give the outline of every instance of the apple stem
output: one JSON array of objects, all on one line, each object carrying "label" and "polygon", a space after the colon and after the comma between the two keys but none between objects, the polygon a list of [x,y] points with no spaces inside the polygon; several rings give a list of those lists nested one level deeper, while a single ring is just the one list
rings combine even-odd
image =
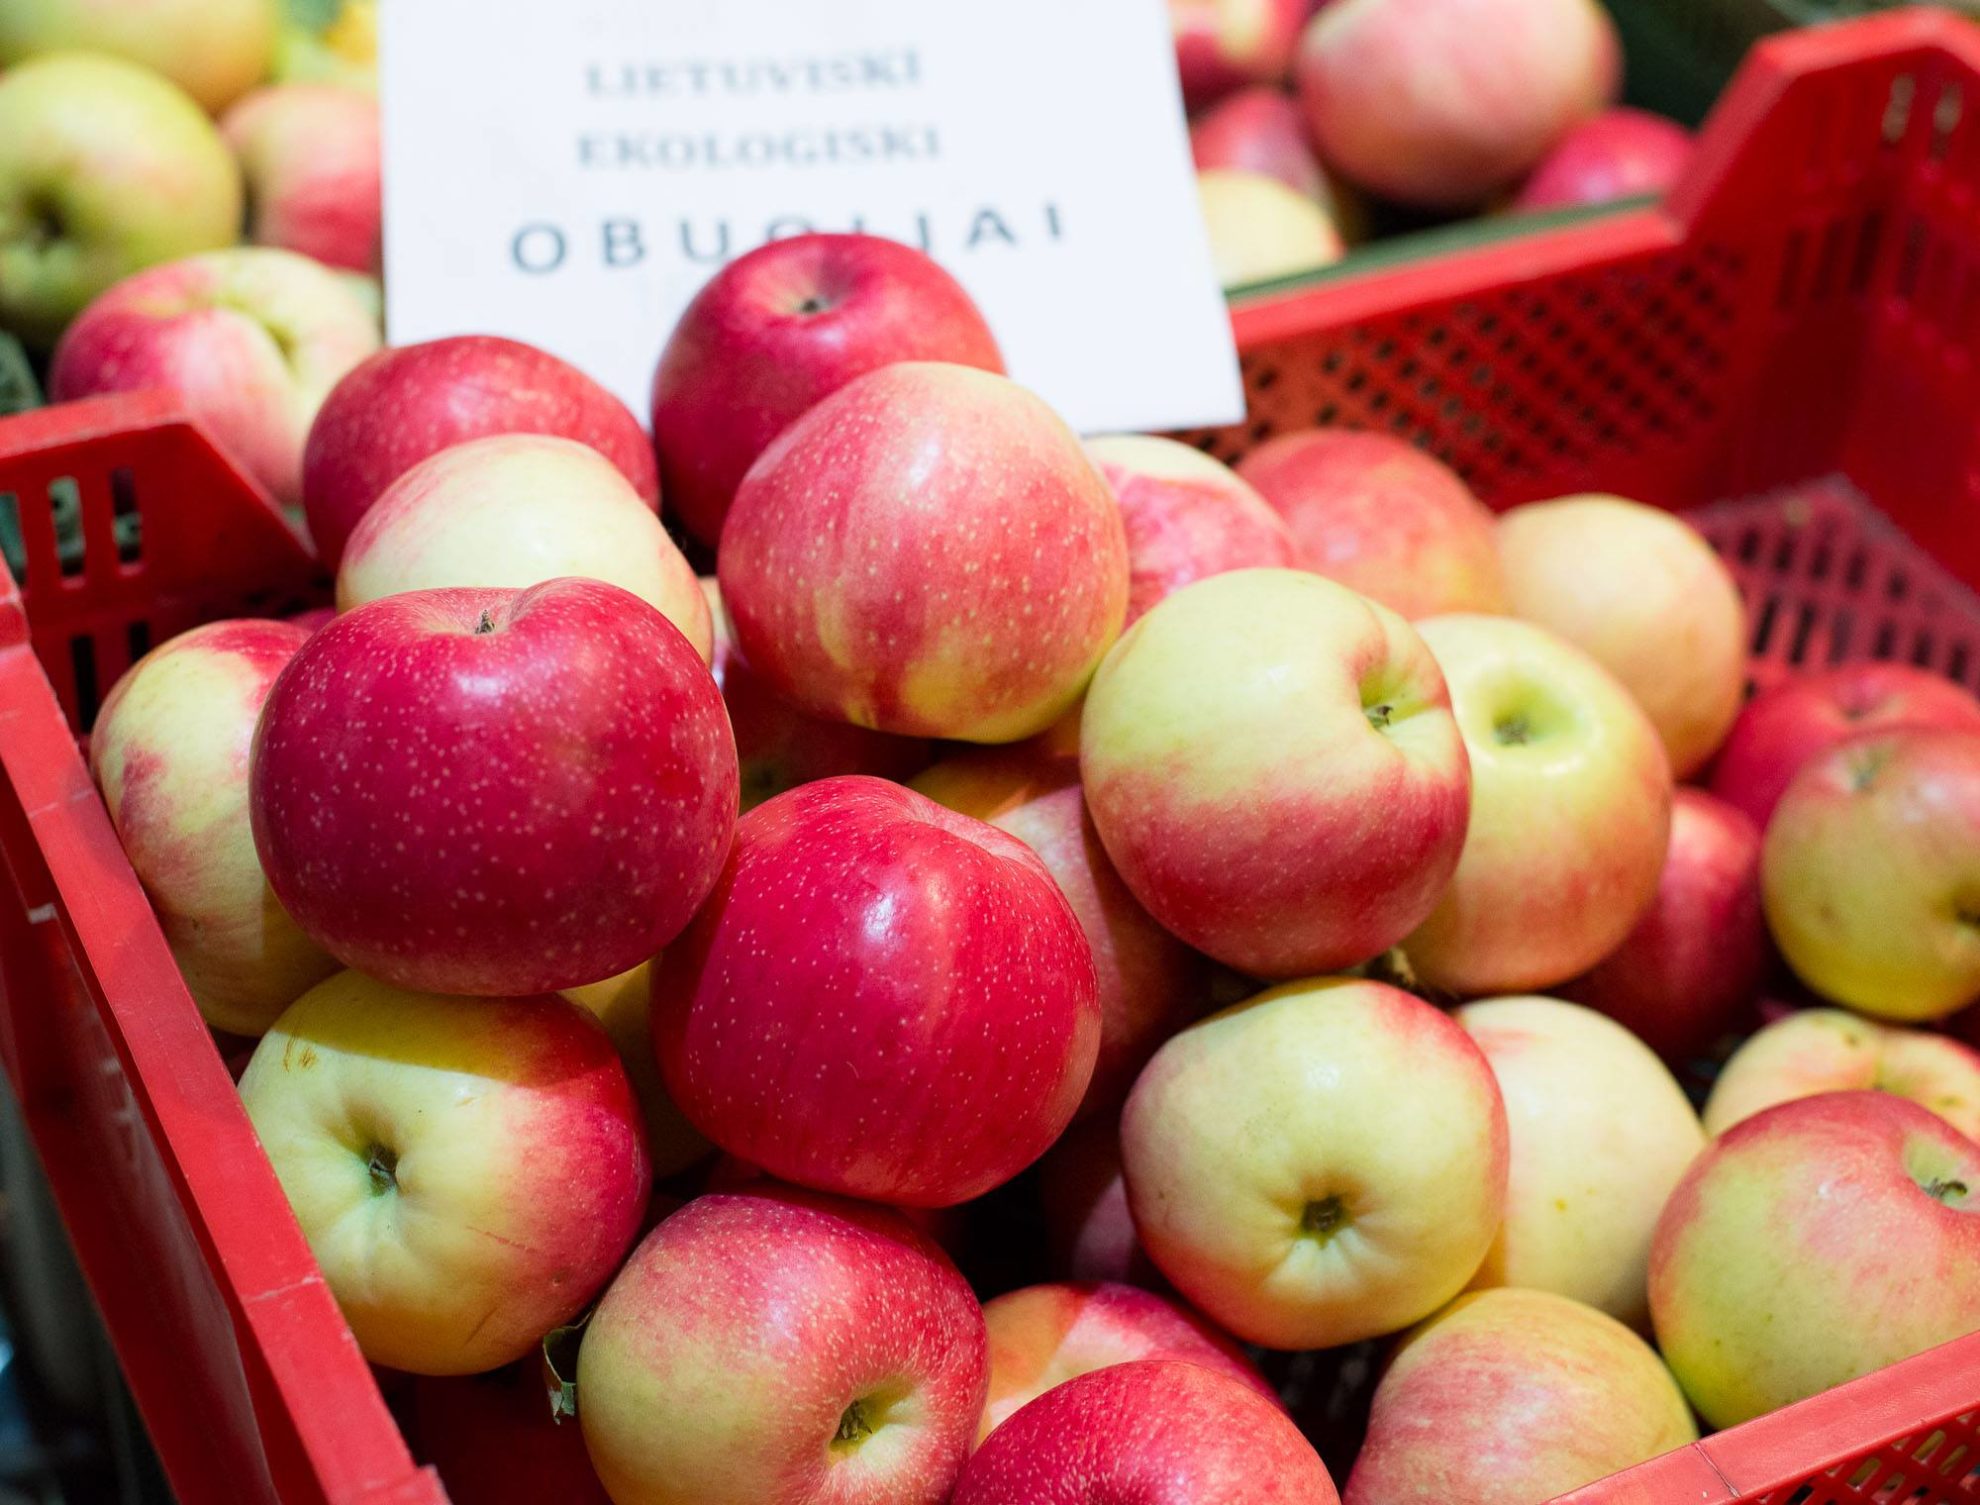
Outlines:
[{"label": "apple stem", "polygon": [[476,635],[483,635],[491,633],[496,629],[490,610],[484,609],[480,615],[474,631]]},{"label": "apple stem", "polygon": [[1966,1197],[1969,1190],[1967,1183],[1955,1178],[1934,1178],[1923,1187],[1927,1195],[1941,1202],[1948,1202]]}]

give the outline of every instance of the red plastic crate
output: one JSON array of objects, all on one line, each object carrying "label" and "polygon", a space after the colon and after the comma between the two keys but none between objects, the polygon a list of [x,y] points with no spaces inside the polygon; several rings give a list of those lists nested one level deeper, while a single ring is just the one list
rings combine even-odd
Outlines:
[{"label": "red plastic crate", "polygon": [[[1450,460],[1495,505],[1599,487],[1690,511],[1734,564],[1754,614],[1757,678],[1803,662],[1902,656],[1980,685],[1980,424],[1974,363],[1980,295],[1980,32],[1940,14],[1903,13],[1767,42],[1744,69],[1706,132],[1697,170],[1668,204],[1535,231],[1431,261],[1335,274],[1245,302],[1235,313],[1252,398],[1250,423],[1202,438],[1229,457],[1274,432],[1325,421],[1395,430]],[[0,422],[0,493],[15,496],[29,560],[22,589],[0,572],[0,939],[0,1049],[146,1421],[182,1501],[440,1505],[439,1485],[415,1466],[308,1253],[89,781],[75,741],[100,694],[143,645],[211,616],[283,610],[315,589],[313,566],[272,505],[165,401],[142,396],[71,405]],[[1980,1337],[1976,1335],[1575,1493],[1574,1505],[1827,1505],[1980,1502]],[[81,492],[82,550],[64,547],[48,517],[58,480]],[[143,529],[134,552],[118,533],[134,512]]]}]

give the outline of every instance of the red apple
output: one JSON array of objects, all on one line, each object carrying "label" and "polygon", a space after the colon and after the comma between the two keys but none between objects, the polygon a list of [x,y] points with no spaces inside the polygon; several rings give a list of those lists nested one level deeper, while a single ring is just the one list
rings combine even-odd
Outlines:
[{"label": "red apple", "polygon": [[720,1146],[788,1181],[904,1206],[948,1206],[992,1190],[1038,1158],[1070,1121],[1091,1076],[1100,1028],[1092,954],[1072,911],[1040,859],[1018,839],[880,779],[844,776],[801,786],[757,808],[740,822],[728,861],[700,915],[660,962],[654,994],[654,1032],[668,1086],[691,1121]]},{"label": "red apple", "polygon": [[1506,609],[1505,589],[1498,556],[1493,517],[1459,477],[1435,459],[1391,435],[1341,429],[1320,429],[1279,436],[1251,452],[1237,470],[1287,521],[1302,567],[1336,580],[1412,619],[1456,611],[1498,612]]},{"label": "red apple", "polygon": [[1515,210],[1540,211],[1595,204],[1642,195],[1664,195],[1679,181],[1694,155],[1695,143],[1690,133],[1675,122],[1647,111],[1620,107],[1604,111],[1570,130],[1541,161],[1513,200]]},{"label": "red apple", "polygon": [[1039,1187],[1052,1269],[1062,1280],[1107,1281],[1157,1289],[1167,1285],[1141,1247],[1132,1218],[1122,1166],[1118,1122],[1110,1117],[1075,1125],[1049,1151],[1039,1165]]},{"label": "red apple", "polygon": [[1169,0],[1169,10],[1185,104],[1194,113],[1244,85],[1282,82],[1288,74],[1301,27],[1313,9],[1315,0]]},{"label": "red apple", "polygon": [[287,251],[250,247],[211,252],[150,268],[114,285],[93,301],[64,332],[50,367],[50,395],[59,402],[99,393],[157,387],[172,390],[236,461],[283,503],[300,499],[303,441],[320,406],[339,379],[379,347],[376,319],[340,278],[307,258]]},{"label": "red apple", "polygon": [[254,841],[277,897],[306,933],[345,963],[402,986],[458,994],[541,993],[598,981],[630,969],[678,934],[716,879],[734,825],[738,785],[733,745],[714,682],[687,640],[651,606],[605,582],[564,578],[525,590],[457,589],[394,595],[347,613],[308,640],[279,678],[262,712],[250,774]]},{"label": "red apple", "polygon": [[526,1360],[485,1374],[443,1378],[421,1377],[413,1387],[413,1431],[419,1455],[437,1471],[452,1505],[612,1505],[591,1464],[577,1419],[558,1420],[553,1414],[540,1361]]},{"label": "red apple", "polygon": [[743,658],[735,643],[715,578],[705,576],[699,581],[712,618],[715,645],[713,668],[736,738],[741,780],[741,807],[745,812],[784,791],[815,780],[838,775],[865,774],[903,783],[927,767],[932,753],[926,739],[899,737],[838,721],[810,716],[772,689]]},{"label": "red apple", "polygon": [[708,281],[683,313],[661,355],[652,390],[652,424],[668,504],[691,532],[711,546],[718,544],[732,499],[751,465],[776,436],[826,396],[867,372],[901,361],[944,361],[1002,373],[1003,360],[987,323],[959,282],[928,256],[896,241],[862,234],[811,234],[771,242],[731,262]]},{"label": "red apple", "polygon": [[[938,1245],[952,1259],[960,1259],[967,1248],[969,1207],[962,1205],[941,1208],[897,1207],[892,1209]],[[700,1184],[702,1193],[718,1193],[779,1185],[764,1169],[731,1154],[721,1153],[709,1164]],[[649,1058],[654,1057],[650,1027],[645,1041]]]},{"label": "red apple", "polygon": [[1124,635],[1095,678],[1081,721],[1081,765],[1087,806],[1112,862],[1133,895],[1171,932],[1225,964],[1256,976],[1297,977],[1358,965],[1397,943],[1435,907],[1464,845],[1471,786],[1466,756],[1442,674],[1419,636],[1396,614],[1318,576],[1294,570],[1246,570],[1201,580],[1161,602]]},{"label": "red apple", "polygon": [[636,1101],[613,1045],[597,1022],[570,1000],[544,996],[469,999],[403,990],[347,970],[312,988],[282,1014],[257,1047],[240,1083],[241,1100],[324,1276],[367,1359],[421,1375],[466,1375],[510,1363],[533,1350],[546,1332],[575,1318],[616,1269],[640,1228],[652,1180]]},{"label": "red apple", "polygon": [[240,163],[248,194],[249,241],[301,252],[328,266],[359,272],[376,272],[381,254],[381,145],[377,96],[367,91],[326,84],[288,83],[259,89],[233,104],[221,123],[222,133]]},{"label": "red apple", "polygon": [[1358,185],[1394,200],[1430,209],[1463,210],[1479,205],[1529,172],[1566,132],[1612,103],[1621,77],[1621,53],[1614,25],[1596,0],[1338,0],[1320,10],[1299,41],[1295,71],[1310,130],[1322,158]]},{"label": "red apple", "polygon": [[990,1383],[981,1431],[985,1437],[1038,1396],[1075,1377],[1105,1367],[1147,1359],[1168,1359],[1199,1364],[1228,1375],[1276,1403],[1277,1395],[1233,1340],[1187,1309],[1159,1295],[1125,1284],[1063,1284],[1032,1286],[997,1297],[983,1307],[989,1339]]},{"label": "red apple", "polygon": [[614,1500],[627,1505],[757,1505],[776,1500],[881,1505],[944,1501],[969,1451],[987,1388],[986,1338],[980,1308],[966,1283],[935,1246],[893,1212],[783,1187],[701,1197],[662,1222],[644,1241],[605,1295],[587,1328],[579,1360],[580,1416],[592,1459]]},{"label": "red apple", "polygon": [[963,1471],[950,1505],[1289,1505],[1338,1505],[1338,1497],[1321,1459],[1278,1405],[1230,1376],[1194,1363],[1150,1359],[1099,1369],[1056,1387],[1019,1411],[986,1441]]},{"label": "red apple", "polygon": [[335,571],[352,528],[395,478],[432,453],[468,440],[502,433],[543,433],[587,443],[610,459],[648,502],[658,507],[659,483],[651,445],[637,420],[621,402],[578,369],[536,347],[492,336],[470,335],[384,350],[355,368],[331,391],[310,431],[303,455],[302,497],[311,533],[324,564]]},{"label": "red apple", "polygon": [[1227,466],[1194,447],[1159,437],[1115,436],[1089,440],[1086,448],[1115,494],[1126,531],[1130,569],[1129,626],[1158,601],[1193,581],[1237,569],[1294,565],[1294,544],[1283,522],[1263,498]]},{"label": "red apple", "polygon": [[1192,123],[1190,137],[1193,161],[1198,170],[1232,169],[1263,173],[1325,206],[1329,197],[1327,178],[1307,139],[1304,122],[1297,103],[1279,88],[1255,85],[1242,90],[1209,109]]},{"label": "red apple", "polygon": [[1883,1091],[1830,1093],[1783,1103],[1731,1127],[1694,1165],[1663,1211],[1652,1254],[1650,1295],[1658,1345],[1699,1414],[1714,1427],[1732,1426],[1980,1328],[1980,1148],[1923,1107]]},{"label": "red apple", "polygon": [[1862,662],[1799,675],[1762,690],[1747,703],[1727,737],[1710,774],[1711,793],[1744,811],[1764,831],[1785,789],[1802,766],[1838,743],[1866,733],[1915,729],[1980,729],[1980,702],[1962,687],[1922,669],[1899,663]]},{"label": "red apple", "polygon": [[1760,896],[1760,833],[1742,811],[1702,791],[1681,786],[1674,791],[1669,843],[1655,898],[1635,927],[1600,964],[1560,989],[1562,995],[1596,1008],[1629,1028],[1668,1061],[1680,1061],[1707,1051],[1720,1036],[1738,1025],[1757,998],[1770,953]]},{"label": "red apple", "polygon": [[729,514],[719,559],[719,582],[741,652],[769,684],[811,712],[894,733],[985,742],[1012,742],[1043,730],[1070,707],[1122,625],[1130,575],[1123,525],[1113,495],[1069,428],[1036,395],[998,375],[952,364],[900,363],[864,375],[825,398],[775,440],[750,471]]},{"label": "red apple", "polygon": [[1077,761],[1000,748],[978,750],[935,765],[912,786],[950,809],[988,822],[1024,841],[1038,854],[1068,900],[1091,947],[1098,975],[1101,1033],[1095,1069],[1080,1111],[1082,1116],[1118,1109],[1142,1066],[1166,1038],[1209,1009],[1207,969],[1203,959],[1161,927],[1133,897],[1113,867],[1089,816],[1079,785]]}]

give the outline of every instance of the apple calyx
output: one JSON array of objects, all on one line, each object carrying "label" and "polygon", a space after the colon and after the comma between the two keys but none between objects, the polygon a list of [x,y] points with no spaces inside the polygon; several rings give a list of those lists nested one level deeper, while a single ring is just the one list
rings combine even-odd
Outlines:
[{"label": "apple calyx", "polygon": [[834,1453],[842,1455],[857,1451],[865,1441],[888,1426],[892,1409],[902,1397],[897,1394],[876,1392],[855,1398],[842,1413],[831,1446]]},{"label": "apple calyx", "polygon": [[1512,713],[1500,717],[1494,722],[1493,731],[1495,739],[1500,745],[1509,746],[1525,745],[1532,740],[1532,727],[1530,719],[1525,713]]},{"label": "apple calyx", "polygon": [[1323,1246],[1332,1240],[1351,1221],[1345,1205],[1339,1195],[1330,1195],[1324,1198],[1309,1201],[1303,1209],[1299,1225],[1301,1235],[1312,1239],[1315,1243]]},{"label": "apple calyx", "polygon": [[1395,711],[1394,705],[1389,702],[1382,702],[1365,708],[1365,713],[1371,725],[1379,730],[1389,727]]},{"label": "apple calyx", "polygon": [[397,1151],[383,1144],[375,1143],[368,1148],[365,1156],[373,1197],[382,1196],[395,1192],[398,1188],[396,1172],[399,1157]]}]

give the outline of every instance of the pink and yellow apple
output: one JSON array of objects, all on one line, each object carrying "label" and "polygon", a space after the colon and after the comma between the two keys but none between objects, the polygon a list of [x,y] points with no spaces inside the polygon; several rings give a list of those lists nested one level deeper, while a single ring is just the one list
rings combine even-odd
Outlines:
[{"label": "pink and yellow apple", "polygon": [[1474,208],[1519,181],[1570,130],[1611,103],[1621,80],[1621,53],[1613,22],[1595,0],[1336,0],[1321,9],[1300,38],[1294,70],[1309,128],[1322,159],[1359,186],[1403,203],[1441,211]]},{"label": "pink and yellow apple", "polygon": [[1980,1328],[1980,1148],[1926,1109],[1886,1092],[1836,1092],[1784,1103],[1739,1123],[1713,1142],[1672,1197],[1660,1221],[1652,1257],[1651,1299],[1658,1344],[1695,1409],[1713,1427],[1730,1427]]},{"label": "pink and yellow apple", "polygon": [[1648,1344],[1612,1317],[1560,1295],[1538,1290],[1500,1289],[1465,1295],[1411,1333],[1397,1349],[1375,1393],[1367,1437],[1344,1490],[1346,1505],[1521,1505],[1552,1499],[1697,1439],[1697,1428],[1673,1377]]},{"label": "pink and yellow apple", "polygon": [[1036,852],[1068,901],[1091,948],[1099,981],[1100,1041],[1092,1078],[1080,1110],[1082,1116],[1117,1110],[1143,1065],[1165,1038],[1208,1009],[1208,978],[1203,960],[1163,928],[1136,901],[1113,868],[1084,804],[1076,762],[999,748],[968,753],[932,767],[911,786],[949,808],[987,822],[1021,839]]},{"label": "pink and yellow apple", "polygon": [[980,1434],[987,1436],[1035,1398],[1077,1376],[1111,1366],[1150,1358],[1197,1363],[1225,1374],[1276,1402],[1276,1393],[1231,1339],[1188,1310],[1167,1299],[1129,1284],[1042,1284],[1007,1293],[985,1304],[983,1311],[989,1342],[989,1391]]},{"label": "pink and yellow apple", "polygon": [[303,253],[327,266],[365,273],[378,271],[381,252],[381,149],[378,102],[371,92],[328,84],[290,83],[260,89],[235,103],[221,122],[221,130],[241,166],[247,192],[249,241]]},{"label": "pink and yellow apple", "polygon": [[240,1083],[243,1102],[326,1280],[367,1359],[423,1375],[467,1374],[498,1367],[533,1351],[546,1332],[578,1315],[617,1267],[640,1227],[651,1180],[636,1103],[610,1039],[584,1009],[555,996],[460,999],[405,991],[344,971],[307,992],[265,1033]]},{"label": "pink and yellow apple", "polygon": [[1281,519],[1255,490],[1221,462],[1190,445],[1159,437],[1124,435],[1090,439],[1085,446],[1117,498],[1126,532],[1130,572],[1127,624],[1131,625],[1158,601],[1196,580],[1235,569],[1291,566],[1295,563],[1292,539]]},{"label": "pink and yellow apple", "polygon": [[1527,505],[1513,510],[1499,521],[1499,547],[1512,611],[1579,646],[1614,674],[1643,708],[1665,744],[1675,777],[1688,777],[1709,761],[1737,717],[1744,694],[1748,648],[1746,612],[1737,585],[1708,542],[1694,528],[1664,510],[1613,496],[1586,495]]},{"label": "pink and yellow apple", "polygon": [[782,1187],[700,1197],[662,1222],[640,1245],[600,1302],[586,1330],[579,1359],[580,1419],[592,1460],[615,1505],[760,1505],[773,1500],[830,1500],[862,1505],[945,1501],[973,1443],[986,1392],[987,1349],[983,1318],[971,1290],[938,1248],[894,1212]]},{"label": "pink and yellow apple", "polygon": [[1488,1062],[1461,1026],[1425,1002],[1381,983],[1336,979],[1287,984],[1213,1016],[1174,1037],[1156,1054],[1131,1093],[1121,1123],[1122,1155],[1133,1218],[1149,1257],[1184,1297],[1239,1338],[1278,1349],[1330,1347],[1399,1330],[1434,1311],[1467,1285],[1491,1246],[1507,1204],[1507,1112]]},{"label": "pink and yellow apple", "polygon": [[302,451],[312,421],[332,386],[380,345],[379,329],[371,313],[338,277],[304,256],[270,248],[252,247],[216,251],[151,268],[121,281],[96,298],[64,332],[50,367],[50,395],[59,402],[99,393],[157,387],[172,390],[215,440],[280,502],[294,504],[300,499]]},{"label": "pink and yellow apple", "polygon": [[904,1207],[946,1207],[990,1191],[1036,1160],[1067,1126],[1087,1088],[1101,1031],[1092,954],[1073,912],[1035,852],[1014,837],[900,787],[867,777],[838,777],[802,786],[759,806],[740,822],[726,865],[696,920],[658,963],[654,996],[654,1035],[668,1087],[692,1123],[722,1148],[784,1180]]},{"label": "pink and yellow apple", "polygon": [[10,0],[0,11],[0,69],[6,69],[42,54],[80,49],[111,55],[153,75],[162,75],[183,90],[207,113],[216,114],[268,75],[281,11],[278,0]]},{"label": "pink and yellow apple", "polygon": [[1911,1022],[1944,1018],[1980,997],[1980,730],[1886,732],[1843,743],[1804,767],[1780,801],[1767,828],[1762,856],[1762,889],[1767,919],[1784,957],[1804,982],[1827,999],[1882,1018]]},{"label": "pink and yellow apple", "polygon": [[1218,280],[1223,289],[1234,290],[1331,266],[1346,254],[1346,244],[1337,225],[1319,203],[1264,172],[1226,168],[1199,169],[1196,180],[1200,207]]},{"label": "pink and yellow apple", "polygon": [[[0,72],[0,325],[45,350],[84,306],[116,281],[154,264],[230,245],[237,236],[243,200],[239,171],[211,122],[184,92],[149,70],[103,55],[77,53],[36,58]],[[11,4],[0,11],[0,32],[20,13]]]},{"label": "pink and yellow apple", "polygon": [[1466,759],[1441,674],[1418,635],[1394,613],[1316,575],[1290,570],[1245,570],[1198,581],[1158,604],[1123,636],[1093,681],[1081,722],[1081,768],[1091,817],[1127,888],[1167,929],[1211,956],[1252,975],[1286,977],[1332,970],[1362,962],[1395,944],[1435,907],[1463,844],[1471,790]]},{"label": "pink and yellow apple", "polygon": [[541,1363],[526,1361],[479,1375],[419,1379],[412,1389],[411,1429],[420,1456],[438,1473],[451,1505],[613,1505],[590,1462],[578,1421],[553,1416]]},{"label": "pink and yellow apple", "polygon": [[745,812],[784,791],[822,778],[859,773],[904,783],[929,766],[931,752],[926,739],[899,737],[838,721],[811,716],[771,689],[743,658],[735,644],[715,577],[701,577],[700,584],[711,618],[714,642],[713,673],[728,712],[736,740],[741,777],[741,808]]},{"label": "pink and yellow apple", "polygon": [[642,1114],[652,1168],[656,1178],[669,1178],[712,1156],[714,1147],[690,1125],[666,1090],[653,1049],[650,1017],[652,964],[644,962],[624,973],[600,982],[562,990],[564,996],[579,1004],[600,1021],[618,1052]]},{"label": "pink and yellow apple", "polygon": [[1653,902],[1634,928],[1598,965],[1562,987],[1561,996],[1589,1005],[1621,1023],[1668,1061],[1678,1062],[1708,1051],[1720,1036],[1740,1025],[1758,996],[1771,953],[1760,897],[1761,834],[1740,810],[1700,790],[1682,786],[1674,791],[1668,849]]},{"label": "pink and yellow apple", "polygon": [[1016,741],[1045,729],[1074,703],[1124,621],[1129,575],[1125,533],[1114,497],[1066,424],[1034,394],[998,375],[955,364],[904,362],[867,373],[822,399],[776,439],[752,467],[728,513],[718,564],[722,595],[743,656],[775,689],[813,713],[897,734],[989,742]]},{"label": "pink and yellow apple", "polygon": [[1543,997],[1513,997],[1466,1004],[1455,1016],[1488,1058],[1505,1103],[1511,1135],[1505,1222],[1472,1283],[1473,1288],[1515,1287],[1554,1292],[1642,1329],[1648,1322],[1647,1270],[1652,1236],[1665,1201],[1707,1142],[1698,1117],[1677,1082],[1652,1052],[1621,1026],[1582,1006]]},{"label": "pink and yellow apple", "polygon": [[1695,142],[1689,131],[1672,120],[1642,110],[1616,107],[1582,122],[1560,139],[1534,169],[1513,200],[1513,209],[1530,212],[1549,211],[1645,195],[1663,196],[1679,182],[1694,156]]},{"label": "pink and yellow apple", "polygon": [[1274,1505],[1338,1505],[1338,1498],[1322,1460],[1277,1404],[1235,1378],[1196,1363],[1150,1358],[1100,1369],[1060,1384],[1017,1412],[986,1440],[962,1472],[949,1505]]},{"label": "pink and yellow apple", "polygon": [[736,756],[718,691],[690,643],[650,605],[607,583],[566,577],[524,590],[458,589],[395,595],[348,612],[307,640],[271,691],[256,734],[250,773],[254,841],[277,897],[306,933],[344,962],[401,987],[500,996],[578,986],[614,976],[648,958],[683,928],[717,879],[734,827],[737,803]]},{"label": "pink and yellow apple", "polygon": [[1928,671],[1901,663],[1861,662],[1793,676],[1757,693],[1741,712],[1711,769],[1710,792],[1744,811],[1763,831],[1796,772],[1809,762],[1845,740],[1872,733],[1935,729],[1980,730],[1980,704],[1968,690]]},{"label": "pink and yellow apple", "polygon": [[1961,1133],[1980,1142],[1980,1052],[1941,1034],[1880,1024],[1837,1009],[1807,1009],[1784,1016],[1757,1032],[1731,1056],[1715,1081],[1703,1115],[1706,1130],[1716,1137],[1748,1118],[1778,1104],[1828,1092],[1880,1090],[1910,1100],[1934,1112]]},{"label": "pink and yellow apple", "polygon": [[1169,11],[1185,105],[1192,113],[1247,85],[1281,83],[1288,74],[1301,27],[1314,7],[1314,0],[1169,0]]},{"label": "pink and yellow apple", "polygon": [[1672,785],[1668,762],[1654,728],[1620,683],[1589,655],[1542,628],[1509,618],[1455,615],[1419,623],[1422,638],[1442,669],[1470,758],[1472,808],[1457,871],[1428,918],[1402,945],[1417,978],[1435,989],[1465,995],[1543,990],[1585,971],[1623,941],[1654,902],[1668,847]]},{"label": "pink and yellow apple", "polygon": [[456,587],[527,587],[566,575],[609,581],[646,601],[677,627],[705,663],[714,651],[711,612],[696,575],[655,514],[616,467],[598,451],[574,440],[539,434],[502,434],[469,441],[438,452],[401,474],[359,521],[346,543],[337,575],[337,601],[341,611],[409,591]]},{"label": "pink and yellow apple", "polygon": [[257,859],[249,822],[248,764],[257,717],[276,677],[310,635],[291,624],[243,620],[211,623],[174,637],[133,665],[105,699],[89,743],[90,766],[126,854],[150,898],[194,1000],[209,1024],[237,1035],[258,1035],[301,994],[339,968],[335,960],[307,938],[277,903]]},{"label": "pink and yellow apple", "polygon": [[450,446],[494,434],[548,434],[576,440],[604,453],[650,505],[659,508],[659,481],[651,445],[634,414],[600,385],[568,363],[532,346],[493,336],[467,335],[383,350],[351,371],[330,393],[310,430],[303,458],[303,500],[311,534],[324,563],[334,572],[355,524],[395,479],[420,461]]},{"label": "pink and yellow apple", "polygon": [[1343,429],[1320,429],[1279,436],[1249,453],[1237,470],[1286,519],[1302,567],[1335,580],[1411,619],[1452,612],[1500,612],[1506,604],[1491,515],[1459,477],[1435,459],[1391,435]]},{"label": "pink and yellow apple", "polygon": [[950,274],[922,252],[884,237],[853,234],[811,234],[771,242],[729,263],[706,283],[682,315],[661,355],[652,390],[652,424],[668,506],[694,535],[714,548],[738,487],[765,447],[808,409],[855,378],[897,361],[950,362],[1001,374],[1005,368],[997,344],[975,303]]}]

